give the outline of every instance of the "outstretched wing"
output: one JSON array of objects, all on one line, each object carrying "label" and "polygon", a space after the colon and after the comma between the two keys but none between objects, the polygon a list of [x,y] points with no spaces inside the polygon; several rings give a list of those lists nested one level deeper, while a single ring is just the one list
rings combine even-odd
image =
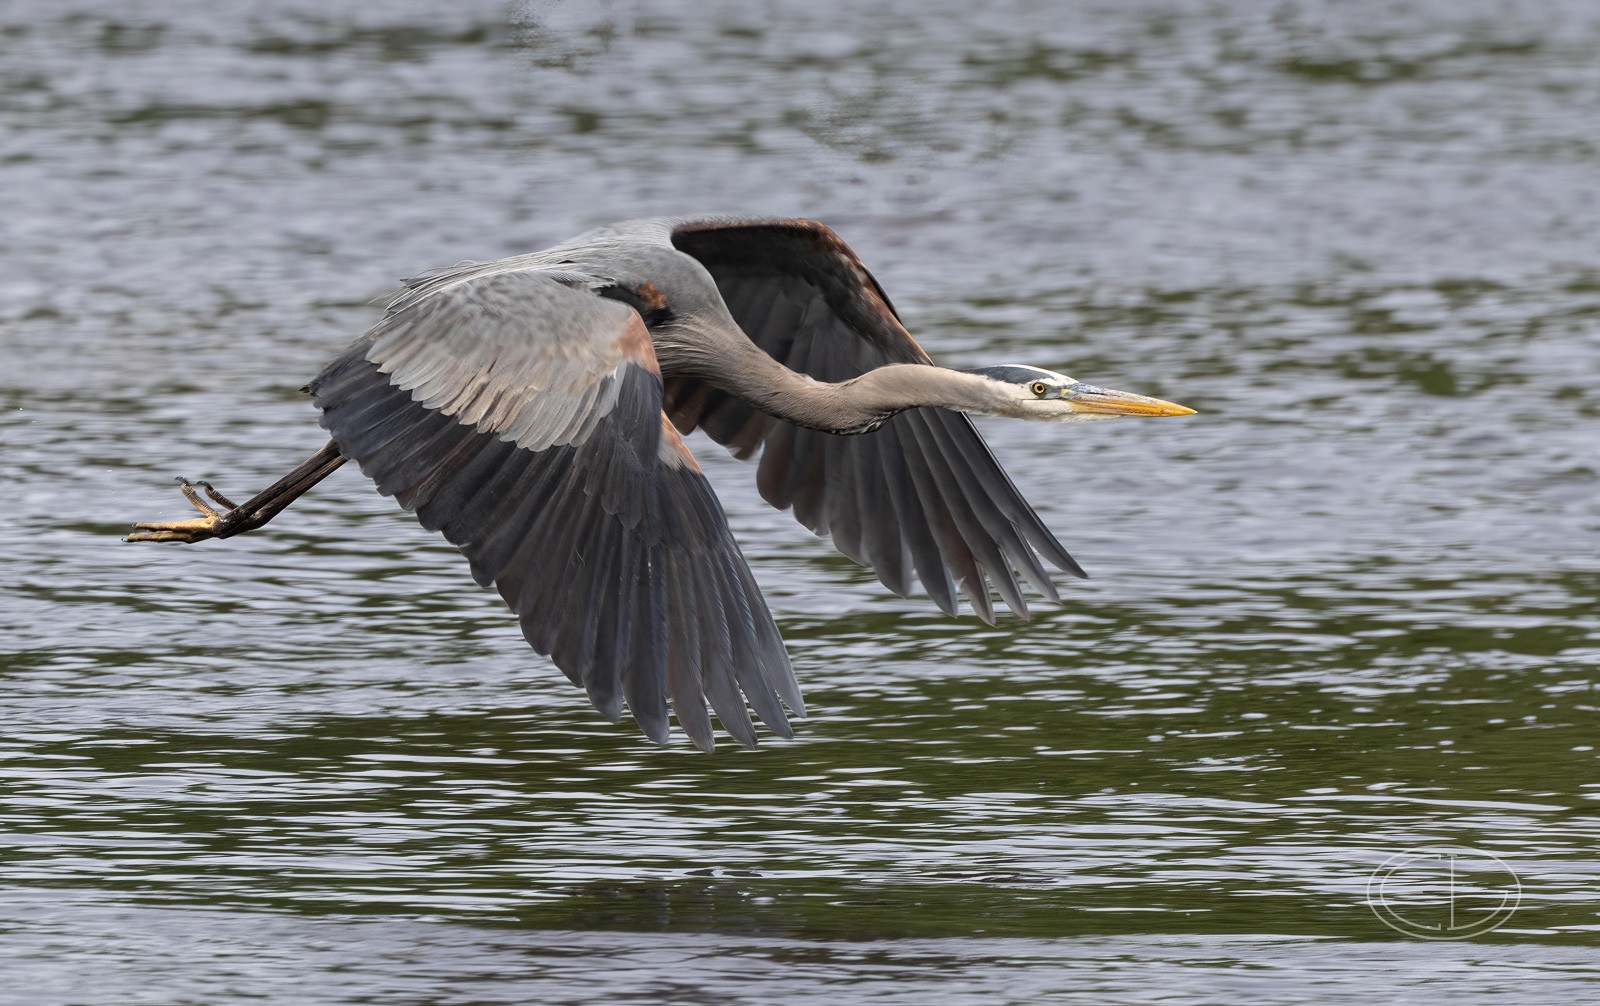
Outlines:
[{"label": "outstretched wing", "polygon": [[706,479],[662,412],[660,377],[648,332],[635,310],[587,292],[583,276],[539,270],[502,271],[488,268],[435,278],[398,298],[388,316],[309,385],[341,452],[430,529],[439,531],[466,555],[479,585],[493,584],[518,616],[527,641],[586,689],[595,706],[615,723],[625,702],[644,732],[657,743],[666,740],[669,699],[682,727],[702,749],[713,744],[707,699],[728,732],[745,745],[756,741],[744,699],[775,732],[790,735],[780,700],[802,715],[802,701],[781,638]]},{"label": "outstretched wing", "polygon": [[[1086,575],[1017,491],[966,415],[945,410],[918,408],[895,417],[874,433],[842,438],[803,429],[762,414],[737,399],[690,378],[670,378],[666,384],[666,409],[681,432],[699,428],[746,460],[762,449],[757,482],[764,499],[780,509],[792,507],[798,521],[820,535],[830,535],[839,552],[873,569],[888,588],[904,597],[913,571],[936,603],[949,614],[956,612],[955,585],[959,585],[980,617],[994,623],[990,584],[1024,618],[1029,613],[1014,570],[1053,601],[1059,597],[1039,557],[1076,576]],[[732,315],[750,339],[787,367],[822,381],[844,381],[886,364],[932,362],[902,325],[882,289],[846,244],[817,221],[708,218],[678,221],[670,237],[675,247],[699,260],[711,273]]]}]

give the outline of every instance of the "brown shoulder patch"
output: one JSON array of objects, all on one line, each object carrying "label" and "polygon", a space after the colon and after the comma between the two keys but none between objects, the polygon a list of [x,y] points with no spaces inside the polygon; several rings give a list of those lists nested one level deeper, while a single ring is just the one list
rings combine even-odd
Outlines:
[{"label": "brown shoulder patch", "polygon": [[631,361],[652,373],[659,375],[660,371],[649,332],[642,318],[637,313],[630,313],[623,331],[613,343],[613,349],[623,358]]},{"label": "brown shoulder patch", "polygon": [[697,473],[701,470],[696,460],[668,416],[663,412],[661,416],[661,428],[658,452],[661,461],[673,468],[687,468]]}]

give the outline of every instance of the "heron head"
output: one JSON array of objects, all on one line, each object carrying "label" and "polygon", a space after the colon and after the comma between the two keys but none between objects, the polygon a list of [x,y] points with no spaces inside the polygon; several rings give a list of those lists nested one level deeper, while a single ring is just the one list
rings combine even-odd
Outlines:
[{"label": "heron head", "polygon": [[994,413],[1017,418],[1054,421],[1071,421],[1114,418],[1120,416],[1174,416],[1194,414],[1196,410],[1164,400],[1090,385],[1061,374],[1029,365],[1003,365],[965,371],[993,382],[1000,401]]}]

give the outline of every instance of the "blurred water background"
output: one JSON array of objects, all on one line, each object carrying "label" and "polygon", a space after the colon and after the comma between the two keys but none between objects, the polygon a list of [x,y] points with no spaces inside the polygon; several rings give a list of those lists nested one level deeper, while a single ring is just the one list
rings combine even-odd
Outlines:
[{"label": "blurred water background", "polygon": [[[1600,7],[1588,2],[887,2],[425,3],[14,0],[0,8],[0,968],[0,1001],[21,1003],[1010,1002],[1576,1002],[1597,995],[1600,438]],[[603,723],[440,543],[346,469],[260,534],[187,548],[120,544],[129,521],[183,516],[176,473],[248,495],[324,442],[300,385],[369,323],[397,276],[536,248],[610,219],[702,209],[820,217],[853,242],[936,360],[956,367],[1025,361],[1198,407],[1195,418],[1070,427],[985,421],[982,428],[1029,498],[1094,576],[1028,622],[943,618],[923,598],[899,599],[757,498],[751,469],[694,440],[790,646],[813,712],[794,740],[704,756]],[[1386,928],[1366,906],[1368,876],[1392,854],[1453,848],[1497,855],[1521,878],[1521,906],[1497,931],[1435,943]],[[1459,877],[1464,911],[1490,904],[1507,879],[1478,870]]]}]

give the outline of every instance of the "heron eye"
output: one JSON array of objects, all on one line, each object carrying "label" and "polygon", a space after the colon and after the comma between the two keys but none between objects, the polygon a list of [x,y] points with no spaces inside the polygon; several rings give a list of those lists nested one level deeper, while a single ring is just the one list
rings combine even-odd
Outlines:
[{"label": "heron eye", "polygon": [[1043,396],[1046,392],[1048,390],[1046,385],[1041,382],[1035,382],[1031,387],[1031,392],[1037,396]]}]

